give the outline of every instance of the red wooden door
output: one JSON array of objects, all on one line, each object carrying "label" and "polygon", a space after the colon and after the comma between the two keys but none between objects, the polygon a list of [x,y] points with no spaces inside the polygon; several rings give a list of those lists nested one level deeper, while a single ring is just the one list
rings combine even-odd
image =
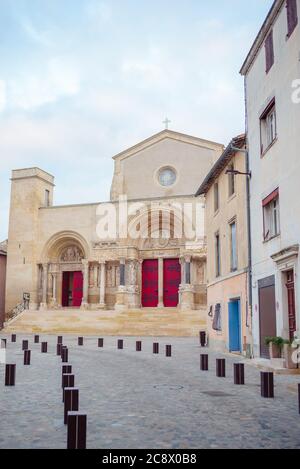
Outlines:
[{"label": "red wooden door", "polygon": [[69,294],[70,276],[70,272],[63,272],[62,292],[62,306],[64,307],[68,307],[69,305]]},{"label": "red wooden door", "polygon": [[286,286],[287,288],[288,306],[289,326],[289,330],[290,340],[293,340],[296,330],[296,318],[295,297],[294,275],[294,271],[290,271],[288,272],[287,273],[287,282]]},{"label": "red wooden door", "polygon": [[80,307],[82,302],[83,294],[83,273],[79,271],[80,272],[74,272],[73,275],[73,288],[72,295],[73,299],[72,304],[73,307]]},{"label": "red wooden door", "polygon": [[177,307],[179,300],[179,287],[181,283],[181,266],[178,259],[165,259],[164,262],[164,307]]},{"label": "red wooden door", "polygon": [[144,260],[142,268],[142,307],[158,307],[158,260]]}]

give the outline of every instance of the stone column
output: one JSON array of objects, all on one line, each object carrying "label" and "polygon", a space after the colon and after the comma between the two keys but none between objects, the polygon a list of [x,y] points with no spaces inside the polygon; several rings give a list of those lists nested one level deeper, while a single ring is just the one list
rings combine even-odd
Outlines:
[{"label": "stone column", "polygon": [[106,263],[105,261],[101,261],[100,264],[100,279],[99,298],[99,307],[100,309],[104,309],[106,307],[105,300],[105,292],[106,268]]},{"label": "stone column", "polygon": [[44,263],[46,264],[43,264],[43,272],[42,291],[42,302],[40,305],[40,309],[47,309],[47,296],[48,278],[48,263]]},{"label": "stone column", "polygon": [[188,256],[186,257],[185,258],[184,270],[185,274],[185,279],[184,283],[187,285],[191,285],[191,257]]},{"label": "stone column", "polygon": [[129,263],[129,275],[128,296],[128,306],[131,308],[136,309],[140,307],[139,295],[138,278],[138,273],[137,271],[139,263],[137,260],[130,260]]},{"label": "stone column", "polygon": [[52,294],[51,305],[54,307],[58,306],[57,305],[57,281],[58,273],[54,272],[50,275],[52,275]]},{"label": "stone column", "polygon": [[163,272],[163,259],[161,256],[158,260],[158,306],[159,308],[163,308],[164,306],[164,291]]},{"label": "stone column", "polygon": [[120,259],[120,285],[118,288],[116,295],[116,299],[115,310],[118,311],[122,311],[126,310],[127,306],[127,297],[126,293],[127,293],[125,273],[126,265],[126,263],[125,259]]},{"label": "stone column", "polygon": [[180,310],[193,310],[195,306],[194,301],[194,288],[191,282],[191,256],[187,255],[188,256],[184,256],[182,285],[181,283],[179,291],[180,299]]},{"label": "stone column", "polygon": [[81,309],[87,309],[89,305],[88,304],[88,300],[89,280],[89,261],[85,259],[83,261],[82,259],[83,269],[83,298],[82,300]]}]

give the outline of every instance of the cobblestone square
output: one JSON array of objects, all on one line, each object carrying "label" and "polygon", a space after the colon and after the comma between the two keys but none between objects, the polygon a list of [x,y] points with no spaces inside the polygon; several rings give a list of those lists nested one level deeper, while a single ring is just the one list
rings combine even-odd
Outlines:
[{"label": "cobblestone square", "polygon": [[[77,337],[65,335],[63,343],[69,347],[69,360],[75,375],[75,385],[80,391],[80,410],[86,412],[88,417],[87,447],[92,449],[141,448],[174,449],[200,448],[300,448],[300,421],[297,390],[298,376],[275,376],[275,400],[262,399],[260,395],[260,371],[247,364],[245,368],[246,386],[233,385],[233,363],[241,361],[240,357],[218,355],[208,350],[210,372],[200,372],[199,365],[200,346],[197,339],[186,339],[124,338],[124,350],[117,350],[117,337],[104,338],[104,348],[100,350],[96,336],[85,338],[83,347],[77,346]],[[40,341],[48,341],[48,354],[41,354],[41,344],[34,344],[33,336],[17,336],[17,343],[12,343],[7,335],[7,363],[17,363],[16,387],[4,387],[4,365],[0,365],[1,412],[0,448],[66,448],[66,428],[63,423],[63,410],[61,384],[61,360],[56,355],[56,336],[41,336]],[[226,359],[227,375],[225,379],[215,378],[215,361],[217,357]],[[22,339],[28,339],[32,355],[30,366],[23,366]],[[152,345],[156,341],[160,343],[160,355],[153,355]],[[135,341],[141,339],[143,344],[142,352],[135,352]],[[166,344],[172,344],[172,358],[165,357]]]}]

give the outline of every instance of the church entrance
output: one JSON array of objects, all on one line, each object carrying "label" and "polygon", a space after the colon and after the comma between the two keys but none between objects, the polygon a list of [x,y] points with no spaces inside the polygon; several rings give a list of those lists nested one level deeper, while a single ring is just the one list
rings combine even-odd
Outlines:
[{"label": "church entrance", "polygon": [[82,302],[83,294],[83,273],[80,271],[76,272],[63,272],[62,295],[62,307],[80,307]]},{"label": "church entrance", "polygon": [[164,273],[163,277],[164,283],[164,307],[177,307],[179,302],[179,287],[181,283],[181,267],[179,259],[164,259]]},{"label": "church entrance", "polygon": [[152,307],[158,307],[158,260],[144,260],[142,268],[142,306],[147,308]]}]

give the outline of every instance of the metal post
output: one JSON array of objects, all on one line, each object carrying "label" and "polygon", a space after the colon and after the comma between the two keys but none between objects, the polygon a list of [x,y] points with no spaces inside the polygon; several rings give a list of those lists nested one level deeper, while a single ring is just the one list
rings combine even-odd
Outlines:
[{"label": "metal post", "polygon": [[137,352],[141,352],[142,350],[142,343],[141,341],[137,341],[136,344],[136,350]]},{"label": "metal post", "polygon": [[62,368],[62,389],[63,387],[63,375],[68,374],[66,375],[71,374],[72,374],[72,365],[63,365]]},{"label": "metal post", "polygon": [[65,346],[64,345],[61,349],[61,358],[63,363],[68,363],[68,348]]},{"label": "metal post", "polygon": [[25,351],[23,350],[28,350],[28,340],[23,340],[22,343],[22,350]]},{"label": "metal post", "polygon": [[68,412],[71,411],[78,411],[79,409],[79,389],[77,389],[73,387],[69,387],[64,389],[64,422],[65,426],[67,424],[68,416]]},{"label": "metal post", "polygon": [[47,342],[42,342],[41,345],[41,353],[47,353],[48,349],[48,345]]},{"label": "metal post", "polygon": [[234,364],[234,384],[237,385],[244,385],[245,383],[245,377],[244,364]]},{"label": "metal post", "polygon": [[62,336],[58,336],[57,340],[57,344],[61,344],[62,346],[63,342],[63,337]]},{"label": "metal post", "polygon": [[30,365],[31,361],[31,351],[29,350],[25,350],[24,353],[24,366],[26,366]]},{"label": "metal post", "polygon": [[208,366],[208,362],[209,356],[206,354],[201,354],[200,357],[200,370],[203,371],[208,371],[209,367]]},{"label": "metal post", "polygon": [[159,354],[159,343],[154,343],[153,346],[153,354]]},{"label": "metal post", "polygon": [[12,334],[11,338],[11,342],[14,343],[16,342],[16,334]]},{"label": "metal post", "polygon": [[83,337],[78,337],[78,346],[83,346]]},{"label": "metal post", "polygon": [[39,336],[40,335],[35,335],[34,338],[34,342],[35,344],[39,344],[40,339]]},{"label": "metal post", "polygon": [[201,347],[206,347],[206,331],[200,331],[199,335],[200,339],[200,343]]},{"label": "metal post", "polygon": [[166,357],[171,357],[172,355],[172,346],[170,345],[166,345]]},{"label": "metal post", "polygon": [[118,340],[118,349],[121,350],[124,348],[124,341],[122,340]]},{"label": "metal post", "polygon": [[104,344],[104,339],[103,338],[99,338],[98,341],[98,346],[99,348],[103,348]]},{"label": "metal post", "polygon": [[5,370],[5,386],[15,386],[16,370],[16,365],[14,364],[7,364]]},{"label": "metal post", "polygon": [[65,396],[64,394],[65,388],[74,388],[75,384],[75,378],[74,374],[64,374],[62,377],[62,402],[64,402],[64,398]]},{"label": "metal post", "polygon": [[62,348],[62,344],[58,343],[57,346],[57,353],[56,351],[57,356],[61,356]]},{"label": "metal post", "polygon": [[226,376],[226,360],[224,359],[217,359],[216,362],[216,376],[220,378],[225,378]]},{"label": "metal post", "polygon": [[264,398],[274,398],[274,373],[268,372],[261,372],[261,396]]},{"label": "metal post", "polygon": [[68,424],[67,445],[67,449],[72,450],[76,449],[85,450],[86,448],[87,419],[87,415],[81,414],[78,412],[68,411]]}]

